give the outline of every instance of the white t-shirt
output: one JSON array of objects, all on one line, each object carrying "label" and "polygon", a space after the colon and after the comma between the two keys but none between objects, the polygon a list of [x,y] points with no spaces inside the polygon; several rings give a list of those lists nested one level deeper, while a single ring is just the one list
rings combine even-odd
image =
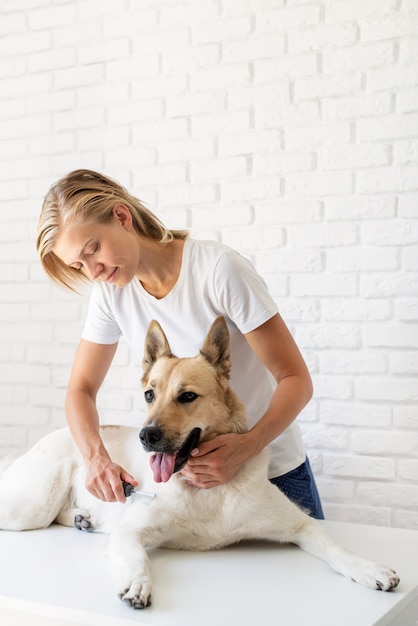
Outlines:
[{"label": "white t-shirt", "polygon": [[[274,378],[250,348],[243,334],[252,331],[277,313],[277,308],[269,293],[265,283],[249,261],[225,245],[212,241],[199,241],[189,238],[185,240],[181,270],[176,284],[164,298],[158,299],[148,293],[136,278],[122,288],[103,282],[96,283],[91,296],[86,323],[82,336],[86,340],[101,344],[114,344],[124,335],[138,364],[142,363],[145,336],[150,321],[155,318],[163,328],[173,353],[179,357],[188,357],[197,355],[215,318],[219,315],[225,316],[230,334],[232,359],[231,386],[247,407],[249,426],[254,425],[267,409],[276,385]],[[305,459],[305,453],[298,426],[294,421],[270,446],[272,456],[269,471],[269,478],[277,477],[299,466]]]}]

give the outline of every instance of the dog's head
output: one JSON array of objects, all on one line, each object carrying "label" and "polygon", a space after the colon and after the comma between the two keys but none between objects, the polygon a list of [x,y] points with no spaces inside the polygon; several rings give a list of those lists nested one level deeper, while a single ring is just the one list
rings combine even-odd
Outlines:
[{"label": "dog's head", "polygon": [[214,321],[198,356],[188,358],[177,358],[172,353],[166,337],[160,325],[155,320],[150,323],[145,342],[142,383],[148,408],[148,415],[140,434],[140,440],[145,450],[154,453],[151,458],[151,464],[156,482],[166,482],[176,472],[182,469],[187,462],[190,454],[200,441],[206,440],[227,432],[244,432],[246,428],[246,419],[244,407],[229,387],[231,361],[229,335],[225,319],[221,316]]}]

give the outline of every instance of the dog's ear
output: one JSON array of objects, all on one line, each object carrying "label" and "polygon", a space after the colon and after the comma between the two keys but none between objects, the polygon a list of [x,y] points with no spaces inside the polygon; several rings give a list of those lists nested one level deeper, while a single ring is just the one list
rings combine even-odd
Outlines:
[{"label": "dog's ear", "polygon": [[218,316],[213,323],[209,331],[204,344],[200,352],[203,357],[217,370],[218,374],[229,378],[231,366],[230,344],[229,333],[224,316]]},{"label": "dog's ear", "polygon": [[156,320],[152,320],[149,325],[145,341],[144,355],[142,363],[142,368],[144,373],[147,374],[150,370],[158,358],[165,356],[171,357],[172,353],[165,334],[160,325]]}]

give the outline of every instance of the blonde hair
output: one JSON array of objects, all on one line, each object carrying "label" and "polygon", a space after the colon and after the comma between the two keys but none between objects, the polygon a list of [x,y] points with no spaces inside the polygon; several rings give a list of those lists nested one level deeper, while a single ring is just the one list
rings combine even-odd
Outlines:
[{"label": "blonde hair", "polygon": [[139,234],[164,244],[176,239],[185,239],[189,235],[187,230],[168,230],[159,219],[123,187],[108,177],[91,170],[79,169],[70,173],[55,183],[48,192],[44,200],[39,220],[36,241],[36,246],[41,263],[48,276],[55,282],[73,291],[77,291],[75,285],[88,279],[78,270],[68,266],[53,252],[58,237],[64,229],[75,224],[102,223],[110,222],[113,217],[113,209],[116,204],[123,204],[128,208],[132,216],[134,228]]}]

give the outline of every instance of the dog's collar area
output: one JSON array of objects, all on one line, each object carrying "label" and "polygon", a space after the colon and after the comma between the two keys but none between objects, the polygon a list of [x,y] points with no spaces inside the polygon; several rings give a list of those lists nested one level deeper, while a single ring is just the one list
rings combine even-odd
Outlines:
[{"label": "dog's collar area", "polygon": [[198,444],[200,438],[201,432],[201,428],[194,428],[189,435],[185,443],[178,453],[177,452],[174,468],[174,473],[178,472],[185,466],[187,462],[191,452]]}]

